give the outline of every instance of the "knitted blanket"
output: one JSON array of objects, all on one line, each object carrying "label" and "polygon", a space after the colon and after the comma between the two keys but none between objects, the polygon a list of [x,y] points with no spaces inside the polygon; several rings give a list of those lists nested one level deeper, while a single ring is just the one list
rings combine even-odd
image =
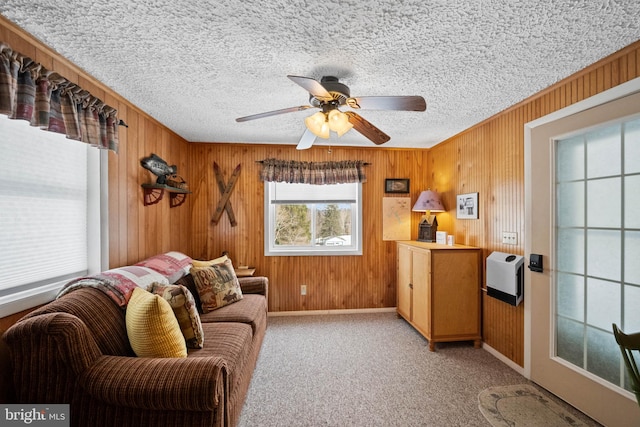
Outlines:
[{"label": "knitted blanket", "polygon": [[150,268],[138,266],[127,266],[110,270],[91,276],[76,278],[65,284],[58,293],[56,299],[76,289],[91,287],[99,289],[111,298],[121,307],[126,307],[134,289],[140,287],[146,290],[154,283],[158,283],[168,285],[169,281],[164,275]]}]

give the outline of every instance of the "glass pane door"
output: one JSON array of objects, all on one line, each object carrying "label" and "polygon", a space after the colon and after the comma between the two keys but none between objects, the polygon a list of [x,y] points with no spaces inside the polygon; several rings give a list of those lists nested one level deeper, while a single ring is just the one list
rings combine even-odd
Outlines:
[{"label": "glass pane door", "polygon": [[640,118],[607,125],[561,139],[556,140],[555,193],[556,260],[557,272],[555,279],[555,355],[617,386],[631,390],[612,330],[613,322],[627,333],[640,332],[640,221]]}]

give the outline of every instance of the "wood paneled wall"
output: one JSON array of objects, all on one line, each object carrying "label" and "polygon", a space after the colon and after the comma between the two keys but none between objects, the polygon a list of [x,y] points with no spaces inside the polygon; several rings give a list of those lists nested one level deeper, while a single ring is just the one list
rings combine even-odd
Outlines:
[{"label": "wood paneled wall", "polygon": [[[191,144],[190,167],[192,174],[198,178],[190,183],[194,195],[191,210],[192,231],[190,235],[192,256],[204,259],[215,258],[227,250],[235,263],[256,266],[257,274],[268,276],[270,283],[269,310],[276,311],[320,310],[394,307],[396,303],[396,243],[382,240],[382,205],[385,178],[410,178],[411,202],[416,200],[420,191],[426,189],[426,150],[394,150],[375,148],[340,148],[316,147],[303,151],[296,150],[294,146],[213,144]],[[259,179],[260,164],[256,162],[267,158],[320,162],[318,161],[362,160],[372,164],[365,167],[367,182],[363,184],[363,255],[330,257],[290,256],[264,257],[264,184]],[[236,165],[241,164],[241,172],[230,200],[238,223],[236,227],[231,226],[225,213],[217,225],[211,223],[212,215],[221,196],[213,172],[213,162],[219,163],[227,182]],[[412,213],[412,238],[417,238],[418,213]],[[307,296],[300,296],[300,287],[307,284]]]},{"label": "wood paneled wall", "polygon": [[177,166],[178,175],[182,176],[189,185],[192,175],[188,167],[188,143],[130,105],[120,102],[118,107],[120,116],[130,127],[120,129],[120,153],[109,152],[109,258],[111,267],[131,264],[153,255],[173,250],[189,253],[190,246],[188,236],[191,227],[189,207],[193,200],[192,195],[188,195],[183,205],[171,208],[169,202],[169,194],[164,194],[162,199],[156,204],[144,206],[142,183],[155,182],[156,177],[140,166],[140,159],[154,153],[173,165]]},{"label": "wood paneled wall", "polygon": [[104,85],[26,32],[0,15],[0,40],[10,45],[13,50],[28,56],[71,81],[79,85],[118,110],[118,117],[128,123],[128,128],[119,126],[119,154],[109,151],[109,252],[110,266],[115,267],[134,263],[154,254],[174,250],[188,252],[190,241],[184,237],[191,225],[187,206],[191,201],[189,196],[184,206],[170,209],[168,195],[157,205],[143,207],[142,183],[155,181],[155,176],[140,166],[139,160],[153,152],[170,163],[178,165],[178,172],[189,183],[190,177],[187,166],[188,152],[188,142],[174,133]]},{"label": "wood paneled wall", "polygon": [[[637,42],[497,115],[434,147],[428,153],[429,184],[431,188],[444,194],[444,203],[448,209],[452,209],[457,193],[479,192],[479,220],[457,220],[454,214],[438,215],[439,227],[455,234],[456,242],[483,248],[485,259],[492,251],[498,251],[524,255],[524,124],[640,76],[640,42]],[[514,307],[489,297],[483,292],[483,338],[486,343],[519,365],[524,365],[524,305]],[[518,232],[518,244],[514,246],[502,244],[502,231]]]},{"label": "wood paneled wall", "polygon": [[[391,307],[395,305],[395,243],[382,241],[382,198],[385,178],[409,178],[411,182],[411,201],[415,201],[420,191],[429,187],[441,193],[448,212],[438,214],[439,228],[455,235],[456,242],[483,248],[485,257],[495,250],[523,254],[524,211],[523,128],[525,123],[632,79],[640,75],[640,41],[429,150],[395,150],[376,148],[335,148],[317,147],[301,152],[290,146],[189,143],[27,33],[0,16],[0,40],[80,85],[119,110],[119,115],[130,127],[120,129],[120,153],[109,153],[109,254],[111,267],[131,264],[151,255],[171,250],[182,251],[196,258],[212,258],[227,250],[236,262],[256,265],[258,274],[268,275],[271,285],[269,310],[278,311]],[[364,255],[359,257],[263,257],[263,185],[258,179],[258,160],[271,157],[307,161],[359,159],[371,163],[367,168],[368,182],[364,184]],[[491,346],[519,365],[523,365],[523,305],[515,308],[484,295],[483,300],[483,339]],[[184,205],[170,209],[168,196],[156,205],[144,207],[141,184],[155,179],[139,165],[139,159],[153,152],[176,166],[192,191]],[[219,198],[212,167],[214,161],[220,165],[228,179],[235,165],[242,164],[242,172],[231,199],[239,226],[231,227],[226,216],[215,227],[210,220]],[[456,220],[454,207],[456,194],[478,191],[480,195],[480,216],[478,220]],[[500,242],[502,230],[518,232],[518,245],[508,247]],[[411,238],[416,239],[419,214],[412,213]],[[307,284],[308,295],[300,296],[301,284]]]}]

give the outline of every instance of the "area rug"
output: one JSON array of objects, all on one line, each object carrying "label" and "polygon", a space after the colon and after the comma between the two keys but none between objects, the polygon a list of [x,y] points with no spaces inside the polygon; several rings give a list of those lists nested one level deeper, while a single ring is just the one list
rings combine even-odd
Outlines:
[{"label": "area rug", "polygon": [[560,406],[546,397],[536,388],[527,384],[492,387],[484,390],[478,395],[479,409],[486,419],[495,427],[528,427],[540,426],[549,427],[581,426],[585,425]]}]

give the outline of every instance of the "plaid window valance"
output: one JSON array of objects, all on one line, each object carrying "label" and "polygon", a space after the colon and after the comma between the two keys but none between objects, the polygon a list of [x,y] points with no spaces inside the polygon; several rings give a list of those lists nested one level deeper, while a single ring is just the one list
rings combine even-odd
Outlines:
[{"label": "plaid window valance", "polygon": [[14,51],[6,44],[0,42],[0,114],[4,114],[13,119],[20,119],[29,121],[31,125],[46,130],[64,134],[69,138],[85,142],[100,148],[107,148],[117,152],[118,146],[118,131],[117,110],[107,105],[87,91],[54,72],[48,70],[28,57]]},{"label": "plaid window valance", "polygon": [[362,161],[316,162],[306,162],[271,159],[267,159],[260,162],[262,166],[260,177],[262,181],[315,184],[318,185],[348,183],[362,182],[366,182],[366,177],[364,173],[364,166],[369,164]]}]

